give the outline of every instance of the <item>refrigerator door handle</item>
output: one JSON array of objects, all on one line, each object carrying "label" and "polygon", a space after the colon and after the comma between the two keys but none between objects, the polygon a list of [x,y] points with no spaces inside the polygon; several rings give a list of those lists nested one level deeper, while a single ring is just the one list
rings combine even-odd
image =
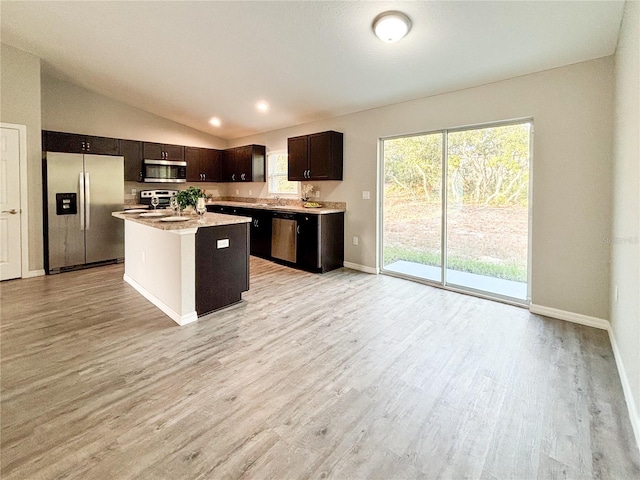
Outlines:
[{"label": "refrigerator door handle", "polygon": [[84,177],[84,173],[80,171],[79,176],[79,193],[80,215],[80,230],[83,231],[85,230],[85,198]]},{"label": "refrigerator door handle", "polygon": [[86,226],[85,230],[90,230],[91,218],[91,197],[90,176],[88,172],[85,175],[85,193],[86,203],[85,207],[86,211]]}]

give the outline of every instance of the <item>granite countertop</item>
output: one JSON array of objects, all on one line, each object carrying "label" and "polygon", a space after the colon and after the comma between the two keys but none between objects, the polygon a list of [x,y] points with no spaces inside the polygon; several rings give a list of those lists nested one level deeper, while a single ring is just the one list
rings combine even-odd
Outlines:
[{"label": "granite countertop", "polygon": [[212,213],[206,213],[203,218],[203,223],[200,223],[198,217],[195,215],[184,214],[183,217],[189,218],[189,220],[176,222],[162,221],[162,219],[173,216],[172,210],[158,210],[166,215],[155,217],[142,217],[139,213],[112,212],[112,216],[163,230],[179,230],[204,227],[211,227],[251,222],[251,218],[241,216]]},{"label": "granite countertop", "polygon": [[329,208],[322,207],[316,208],[306,208],[301,206],[291,205],[279,206],[274,204],[241,202],[237,201],[221,201],[215,200],[207,202],[207,205],[214,205],[235,207],[266,210],[273,211],[284,211],[309,214],[320,214],[341,213],[345,212],[345,209]]}]

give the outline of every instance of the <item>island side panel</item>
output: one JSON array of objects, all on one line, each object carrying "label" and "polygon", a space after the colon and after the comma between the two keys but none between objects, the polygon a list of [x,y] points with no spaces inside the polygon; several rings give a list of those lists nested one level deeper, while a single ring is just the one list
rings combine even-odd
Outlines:
[{"label": "island side panel", "polygon": [[250,236],[249,223],[243,223],[232,225],[200,228],[195,236],[195,247],[196,309],[198,317],[221,308],[241,301],[241,292],[249,290],[249,254]]},{"label": "island side panel", "polygon": [[131,221],[125,221],[125,278],[133,280],[137,289],[148,299],[180,325],[197,319],[195,311],[195,289],[193,283],[195,269],[194,260],[195,229],[177,232],[155,228]]}]

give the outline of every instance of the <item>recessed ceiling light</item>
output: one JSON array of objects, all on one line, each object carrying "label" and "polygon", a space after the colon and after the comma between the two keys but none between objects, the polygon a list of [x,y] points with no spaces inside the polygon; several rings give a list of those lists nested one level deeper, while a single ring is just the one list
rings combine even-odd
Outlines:
[{"label": "recessed ceiling light", "polygon": [[269,106],[267,102],[265,101],[259,101],[256,105],[256,107],[259,111],[264,112],[268,111],[269,110]]},{"label": "recessed ceiling light", "polygon": [[219,118],[215,117],[214,117],[209,120],[209,123],[215,127],[219,127],[221,126],[221,122]]},{"label": "recessed ceiling light", "polygon": [[411,27],[411,22],[408,16],[401,12],[397,11],[390,11],[382,13],[375,18],[373,24],[373,29],[377,37],[387,43],[393,43],[403,38],[409,31]]}]

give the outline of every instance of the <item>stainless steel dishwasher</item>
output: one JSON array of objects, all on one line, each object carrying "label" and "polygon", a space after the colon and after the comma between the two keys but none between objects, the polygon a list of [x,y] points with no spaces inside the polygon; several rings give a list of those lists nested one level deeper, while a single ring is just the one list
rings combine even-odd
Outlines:
[{"label": "stainless steel dishwasher", "polygon": [[295,263],[297,254],[297,222],[294,214],[280,213],[274,213],[272,220],[272,231],[271,256],[275,258]]}]

